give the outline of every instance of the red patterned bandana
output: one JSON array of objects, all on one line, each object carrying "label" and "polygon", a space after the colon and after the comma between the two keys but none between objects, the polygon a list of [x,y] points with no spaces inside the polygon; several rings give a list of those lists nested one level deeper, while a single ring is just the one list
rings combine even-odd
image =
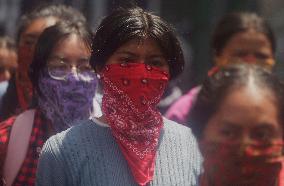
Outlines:
[{"label": "red patterned bandana", "polygon": [[18,77],[17,76],[16,83],[16,87],[19,103],[20,108],[21,112],[28,109],[30,103],[32,99],[32,96],[33,92],[32,87],[30,82],[22,82],[22,80],[18,79]]},{"label": "red patterned bandana", "polygon": [[282,152],[283,146],[283,142],[277,142],[269,144],[250,144],[244,145],[234,143],[223,143],[201,142],[200,147],[204,157],[204,172],[200,179],[201,186],[226,186],[230,185],[247,186],[273,186],[278,185],[279,176],[282,165],[283,159]]},{"label": "red patterned bandana", "polygon": [[122,64],[115,64],[107,65],[101,74],[103,85],[104,95],[103,93],[102,108],[104,115],[112,130],[113,135],[127,161],[136,182],[140,185],[145,185],[153,179],[155,160],[161,128],[163,127],[163,120],[161,114],[156,108],[156,106],[160,100],[166,86],[169,78],[167,73],[157,68],[141,63],[124,63]]}]

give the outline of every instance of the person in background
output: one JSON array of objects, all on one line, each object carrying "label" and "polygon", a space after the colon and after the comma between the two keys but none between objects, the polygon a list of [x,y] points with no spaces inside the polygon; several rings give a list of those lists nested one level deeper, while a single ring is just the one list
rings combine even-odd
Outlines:
[{"label": "person in background", "polygon": [[0,83],[4,81],[8,81],[15,72],[17,67],[17,52],[16,48],[15,43],[12,38],[11,38],[7,36],[3,36],[1,37],[0,38]]},{"label": "person in background", "polygon": [[221,69],[212,76],[207,78],[203,84],[194,106],[189,116],[190,120],[193,124],[192,130],[198,141],[204,160],[203,164],[204,170],[200,178],[200,186],[206,186],[216,185],[221,186],[235,185],[242,186],[284,186],[283,173],[281,170],[283,160],[284,104],[284,84],[274,75],[268,70],[256,65],[242,64],[238,65],[230,65]]},{"label": "person in background", "polygon": [[182,50],[175,34],[170,26],[159,17],[145,11],[137,7],[126,9],[119,9],[103,19],[97,30],[93,39],[92,48],[91,64],[99,74],[103,89],[102,108],[103,116],[98,119],[90,120],[51,137],[45,144],[40,156],[37,173],[36,186],[52,185],[56,186],[103,185],[107,186],[114,185],[151,185],[155,186],[160,185],[198,185],[198,177],[201,165],[201,157],[190,129],[164,118],[156,107],[169,80],[174,78],[181,73],[184,62]]},{"label": "person in background", "polygon": [[[213,53],[214,66],[208,73],[209,76],[219,68],[232,62],[237,63],[242,62],[252,64],[256,64],[270,70],[272,69],[275,63],[275,58],[276,44],[273,32],[270,26],[265,20],[254,13],[230,13],[222,18],[216,27],[212,37],[211,46]],[[192,89],[187,93],[176,101],[168,110],[164,116],[168,118],[183,124],[187,124],[188,115],[201,87],[197,86]]]},{"label": "person in background", "polygon": [[10,79],[9,84],[7,90],[2,99],[3,103],[0,109],[0,122],[15,114],[17,114],[29,108],[32,100],[32,94],[33,92],[31,83],[28,77],[28,68],[31,63],[33,57],[34,49],[36,43],[40,34],[42,33],[44,29],[55,24],[58,20],[71,21],[79,21],[86,22],[85,17],[79,12],[73,8],[62,5],[50,5],[46,6],[39,7],[28,13],[24,15],[20,18],[19,28],[17,36],[18,58],[18,69],[15,75]]},{"label": "person in background", "polygon": [[11,38],[7,36],[1,36],[0,39],[0,106],[2,103],[2,98],[5,93],[8,86],[8,81],[14,74],[16,70],[17,66],[17,52],[14,40]]},{"label": "person in background", "polygon": [[97,82],[97,77],[93,70],[89,64],[89,60],[91,55],[91,43],[93,34],[84,22],[72,22],[64,21],[45,29],[38,39],[29,73],[31,81],[35,91],[34,96],[36,100],[35,106],[16,117],[12,117],[2,123],[0,127],[0,174],[4,184],[11,185],[34,185],[39,154],[44,143],[50,136],[68,128],[82,120],[100,116],[94,106],[94,100]]}]

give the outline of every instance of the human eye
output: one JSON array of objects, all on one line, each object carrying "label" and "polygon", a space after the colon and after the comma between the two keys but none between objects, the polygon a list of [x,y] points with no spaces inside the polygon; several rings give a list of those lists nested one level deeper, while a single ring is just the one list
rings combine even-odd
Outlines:
[{"label": "human eye", "polygon": [[257,141],[261,141],[266,142],[272,140],[274,138],[275,138],[277,132],[271,128],[267,127],[261,127],[257,128],[253,130],[251,135],[253,139]]},{"label": "human eye", "polygon": [[58,71],[64,71],[69,69],[67,68],[69,68],[67,64],[65,63],[63,58],[53,58],[49,60],[48,66],[49,70]]},{"label": "human eye", "polygon": [[151,60],[148,64],[153,66],[157,66],[158,67],[163,66],[163,64],[161,60]]},{"label": "human eye", "polygon": [[25,46],[32,47],[36,44],[37,40],[37,37],[33,36],[24,36],[21,42],[21,44]]},{"label": "human eye", "polygon": [[135,61],[136,60],[132,57],[128,56],[120,56],[119,58],[119,62],[122,63],[130,63]]},{"label": "human eye", "polygon": [[233,140],[237,139],[237,138],[239,135],[239,131],[237,129],[230,127],[225,127],[221,128],[219,132],[221,137],[229,140]]},{"label": "human eye", "polygon": [[268,54],[262,53],[255,53],[255,56],[257,59],[264,60],[268,59],[270,56]]},{"label": "human eye", "polygon": [[232,56],[235,57],[242,58],[248,55],[248,52],[240,50],[238,50],[234,52]]},{"label": "human eye", "polygon": [[28,46],[32,46],[35,45],[36,41],[30,39],[26,39],[25,41],[24,39],[24,44]]},{"label": "human eye", "polygon": [[63,58],[55,57],[54,58],[50,58],[48,62],[48,65],[53,66],[58,66],[65,65],[64,59]]},{"label": "human eye", "polygon": [[159,58],[154,58],[149,60],[147,63],[149,65],[157,67],[162,67],[167,65],[167,63],[165,59],[163,58],[157,57]]}]

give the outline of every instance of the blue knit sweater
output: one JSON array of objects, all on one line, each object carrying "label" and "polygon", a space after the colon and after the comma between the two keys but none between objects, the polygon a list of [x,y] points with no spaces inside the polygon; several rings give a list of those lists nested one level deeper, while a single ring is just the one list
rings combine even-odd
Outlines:
[{"label": "blue knit sweater", "polygon": [[[121,152],[111,133],[110,128],[102,126],[92,121],[87,121],[81,125],[73,127],[50,138],[44,146],[39,161],[36,184],[38,186],[128,186],[137,185]],[[198,149],[197,144],[189,128],[175,123],[171,121],[164,119],[164,127],[161,134],[156,160],[154,178],[148,185],[155,186],[191,186],[198,185],[198,178],[201,168],[201,156]]]}]

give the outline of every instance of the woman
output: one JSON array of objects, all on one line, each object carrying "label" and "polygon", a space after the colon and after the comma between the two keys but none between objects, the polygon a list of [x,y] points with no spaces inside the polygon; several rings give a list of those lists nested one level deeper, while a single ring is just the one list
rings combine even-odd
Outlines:
[{"label": "woman", "polygon": [[3,36],[1,37],[0,38],[0,83],[7,82],[15,72],[17,67],[17,50],[13,39],[7,36]]},{"label": "woman", "polygon": [[211,77],[206,79],[199,94],[195,105],[189,117],[194,124],[193,131],[199,142],[199,146],[204,158],[204,172],[200,179],[201,186],[225,186],[229,185],[248,186],[278,186],[284,185],[283,176],[280,178],[280,171],[283,158],[283,152],[284,96],[284,84],[267,70],[257,66],[242,64],[244,65],[232,66],[223,68]]},{"label": "woman", "polygon": [[11,77],[7,90],[2,99],[3,103],[0,108],[0,121],[3,121],[16,114],[18,114],[25,110],[29,109],[31,105],[33,89],[30,80],[28,76],[28,68],[32,61],[34,53],[35,46],[40,35],[44,30],[46,28],[53,25],[59,21],[70,21],[75,22],[79,21],[86,22],[85,18],[80,12],[73,8],[63,5],[49,5],[39,7],[21,16],[19,23],[19,27],[17,35],[18,61],[18,69],[15,74],[16,75]]},{"label": "woman", "polygon": [[[271,28],[265,20],[254,13],[230,13],[222,18],[215,29],[212,38],[211,47],[213,54],[214,66],[208,73],[209,76],[220,67],[230,64],[231,62],[238,63],[241,61],[245,63],[257,64],[271,70],[275,63],[275,58],[276,42]],[[192,89],[173,104],[166,113],[165,116],[168,118],[181,123],[186,124],[189,112],[196,99],[197,95],[200,90],[200,85]]]},{"label": "woman", "polygon": [[11,38],[7,36],[4,36],[0,37],[0,106],[2,103],[2,98],[6,91],[8,86],[8,82],[11,77],[15,75],[14,74],[17,68],[17,51],[14,40]]},{"label": "woman", "polygon": [[171,28],[160,18],[139,8],[123,9],[115,11],[101,22],[93,40],[92,49],[91,65],[98,71],[103,88],[102,108],[103,114],[101,118],[85,122],[81,125],[49,138],[41,154],[37,175],[37,185],[153,185],[196,185],[198,175],[200,171],[200,155],[195,141],[191,133],[190,129],[163,118],[156,108],[169,78],[175,78],[182,70],[184,63],[183,57],[179,43]]},{"label": "woman", "polygon": [[7,185],[34,185],[39,153],[44,143],[50,136],[66,129],[80,121],[91,117],[95,117],[95,111],[93,102],[97,81],[96,75],[90,66],[89,61],[91,53],[91,45],[92,33],[84,23],[80,22],[62,22],[48,28],[41,35],[36,46],[33,61],[30,67],[30,78],[34,88],[37,101],[36,106],[32,109],[26,111],[16,117],[10,118],[1,125],[0,132],[1,141],[0,145],[1,151],[0,161],[1,169],[1,176]]}]

